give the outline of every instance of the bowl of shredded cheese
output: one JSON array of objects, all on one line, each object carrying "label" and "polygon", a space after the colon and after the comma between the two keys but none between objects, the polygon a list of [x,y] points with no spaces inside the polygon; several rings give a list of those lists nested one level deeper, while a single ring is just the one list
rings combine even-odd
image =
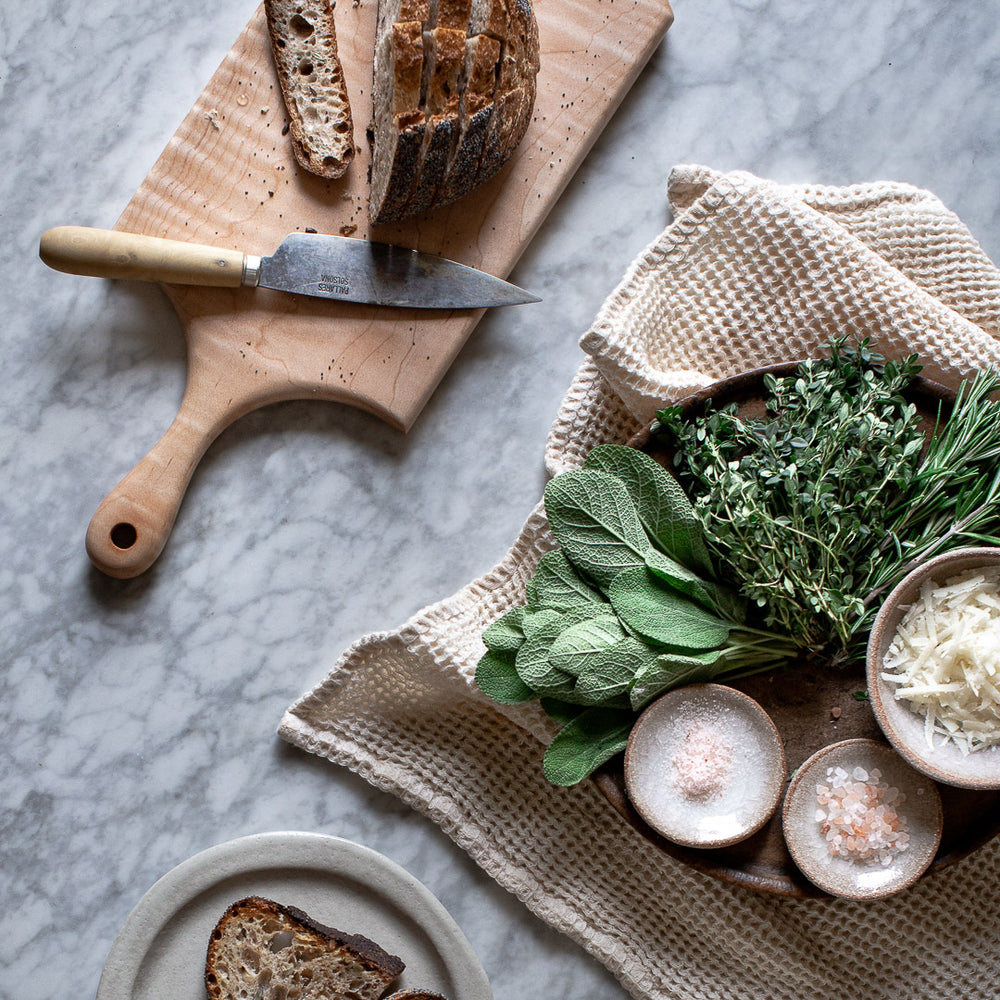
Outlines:
[{"label": "bowl of shredded cheese", "polygon": [[873,624],[867,652],[867,675],[869,696],[876,719],[891,744],[912,766],[941,783],[976,789],[1000,789],[1000,548],[963,548],[935,557],[908,574],[888,596]]}]

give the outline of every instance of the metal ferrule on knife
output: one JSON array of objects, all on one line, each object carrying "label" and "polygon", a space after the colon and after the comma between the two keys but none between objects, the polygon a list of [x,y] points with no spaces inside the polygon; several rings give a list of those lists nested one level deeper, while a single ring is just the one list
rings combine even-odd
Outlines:
[{"label": "metal ferrule on knife", "polygon": [[261,262],[263,258],[245,253],[243,260],[242,275],[242,285],[249,287],[257,287],[260,278]]}]

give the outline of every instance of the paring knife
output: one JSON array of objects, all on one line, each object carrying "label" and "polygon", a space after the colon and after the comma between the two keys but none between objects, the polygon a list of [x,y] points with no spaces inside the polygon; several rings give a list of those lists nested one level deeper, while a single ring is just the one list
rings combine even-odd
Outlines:
[{"label": "paring knife", "polygon": [[50,268],[79,275],[220,287],[259,286],[307,296],[396,307],[447,309],[481,308],[536,302],[541,299],[514,285],[476,269],[428,253],[366,240],[311,233],[291,233],[269,258],[226,249],[116,231],[64,225],[46,231],[40,239],[40,257]]}]

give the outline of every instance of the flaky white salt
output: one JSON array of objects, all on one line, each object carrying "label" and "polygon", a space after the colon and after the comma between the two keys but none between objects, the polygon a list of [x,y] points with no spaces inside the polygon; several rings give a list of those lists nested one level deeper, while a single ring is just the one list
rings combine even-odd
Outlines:
[{"label": "flaky white salt", "polygon": [[682,742],[672,757],[670,779],[675,789],[690,799],[707,799],[722,793],[731,781],[733,747],[717,729],[697,720],[690,725]]},{"label": "flaky white salt", "polygon": [[897,788],[883,781],[880,770],[856,767],[850,772],[840,767],[829,767],[826,771],[827,785],[816,784],[817,809],[815,817],[831,855],[866,864],[887,867],[899,853],[907,849],[909,842],[906,819],[897,809],[905,800],[905,795]]}]

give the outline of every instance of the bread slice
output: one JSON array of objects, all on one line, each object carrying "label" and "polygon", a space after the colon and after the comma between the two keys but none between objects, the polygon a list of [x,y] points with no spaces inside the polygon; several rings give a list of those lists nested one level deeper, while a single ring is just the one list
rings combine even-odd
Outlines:
[{"label": "bread slice", "polygon": [[426,115],[421,109],[420,95],[423,64],[423,22],[418,19],[396,22],[389,21],[384,35],[380,38],[375,57],[375,79],[395,82],[375,89],[374,116],[373,162],[384,165],[383,169],[372,169],[370,205],[378,205],[385,218],[398,217],[404,210],[415,180],[426,129]]},{"label": "bread slice", "polygon": [[536,92],[536,78],[539,67],[539,47],[537,25],[529,0],[508,0],[507,21],[502,42],[502,50],[493,105],[494,110],[475,182],[478,186],[493,177],[505,164],[523,137],[531,120]]},{"label": "bread slice", "polygon": [[327,0],[264,0],[272,51],[289,120],[289,134],[296,159],[304,169],[326,178],[339,178],[348,168],[355,155],[353,123],[348,94],[338,53],[334,17],[335,4]]},{"label": "bread slice", "polygon": [[530,123],[535,97],[535,80],[539,67],[538,30],[529,0],[428,0],[429,10],[420,35],[421,82],[419,106],[405,122],[389,111],[397,104],[395,90],[407,87],[402,68],[415,60],[416,32],[400,38],[400,0],[380,0],[374,80],[374,108],[371,194],[369,212],[373,224],[395,222],[454,201],[496,173],[512,155]]},{"label": "bread slice", "polygon": [[417,181],[414,185],[404,210],[406,216],[421,214],[435,204],[438,184],[431,182],[432,178],[443,178],[459,136],[459,123],[460,83],[465,63],[466,30],[464,24],[461,28],[445,27],[439,23],[433,30],[424,34],[425,65],[429,66],[423,98],[423,104],[428,126],[425,132],[416,171]]},{"label": "bread slice", "polygon": [[362,935],[351,935],[320,924],[299,909],[252,895],[229,905],[212,932],[206,957],[205,980],[209,1000],[378,1000],[404,968],[404,962]]},{"label": "bread slice", "polygon": [[460,98],[458,115],[459,133],[447,165],[446,174],[436,193],[435,200],[438,205],[449,205],[475,186],[486,138],[489,133],[494,111],[493,102],[496,83],[496,70],[500,63],[501,45],[499,40],[484,34],[477,34],[466,39],[464,76],[466,83]]}]

